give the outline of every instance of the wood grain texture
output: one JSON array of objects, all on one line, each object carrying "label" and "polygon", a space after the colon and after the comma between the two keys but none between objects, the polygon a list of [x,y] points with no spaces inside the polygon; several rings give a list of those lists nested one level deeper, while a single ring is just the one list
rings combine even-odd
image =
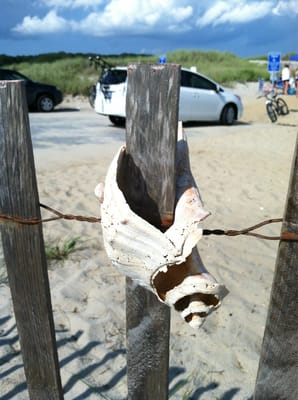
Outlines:
[{"label": "wood grain texture", "polygon": [[[298,276],[298,242],[294,242],[280,241],[271,293],[271,297],[264,335],[255,390],[254,400],[298,400],[298,394]],[[288,232],[298,234],[298,136],[297,139],[288,191],[287,201],[282,229],[282,232]]]},{"label": "wood grain texture", "polygon": [[[41,225],[28,226],[11,223],[2,223],[1,228],[4,255],[6,263],[20,343],[29,393],[31,400],[59,400],[63,399],[56,346],[46,259]],[[0,81],[0,209],[2,213],[25,218],[40,218],[40,212],[33,154],[25,93],[23,82],[19,81]]]},{"label": "wood grain texture", "polygon": [[[174,65],[143,65],[128,66],[128,85],[126,103],[126,144],[127,148],[126,165],[121,174],[121,187],[131,208],[144,219],[160,229],[164,230],[173,223],[175,200],[175,169],[180,79],[180,66]],[[158,301],[155,295],[143,288],[137,286],[127,277],[126,297],[127,337],[128,400],[168,400],[169,341],[170,313],[169,308]]]},{"label": "wood grain texture", "polygon": [[[126,102],[126,145],[130,163],[129,167],[133,174],[133,179],[130,183],[129,200],[131,205],[136,208],[136,212],[150,222],[159,227],[162,225],[167,226],[171,225],[173,213],[175,193],[175,160],[177,133],[180,78],[180,67],[176,65],[154,65],[143,64],[128,66],[128,86]],[[150,215],[148,208],[150,203]]]},{"label": "wood grain texture", "polygon": [[168,399],[169,348],[170,308],[159,302],[153,293],[135,284],[128,277],[126,280],[126,313],[127,335],[127,366],[128,400],[152,400],[157,399],[164,400]]}]

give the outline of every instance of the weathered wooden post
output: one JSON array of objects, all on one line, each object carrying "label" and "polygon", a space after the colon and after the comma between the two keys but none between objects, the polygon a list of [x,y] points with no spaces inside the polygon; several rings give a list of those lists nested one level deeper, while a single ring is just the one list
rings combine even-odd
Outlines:
[{"label": "weathered wooden post", "polygon": [[[265,330],[256,383],[254,398],[256,400],[298,400],[298,394],[298,277],[298,242],[290,241],[280,241],[274,278],[271,292],[271,296]],[[298,234],[298,138],[297,136],[296,146],[288,192],[287,203],[282,228],[282,232],[287,232]]]},{"label": "weathered wooden post", "polygon": [[[128,162],[127,179],[125,186],[126,197],[132,209],[141,217],[160,229],[164,230],[172,224],[173,220],[175,197],[175,158],[177,135],[179,94],[180,82],[180,65],[147,65],[131,65],[128,69],[128,85],[126,103],[126,149]],[[134,284],[127,277],[126,305],[127,313],[127,357],[128,379],[128,400],[166,400],[168,396],[169,338],[170,316],[170,309],[158,301],[155,295],[143,288]]]},{"label": "weathered wooden post", "polygon": [[[6,261],[9,281],[20,342],[29,393],[31,400],[59,400],[63,399],[56,345],[46,259],[41,225],[23,225],[5,222],[1,224],[4,257]],[[36,178],[25,93],[22,81],[0,81],[0,213],[31,219],[35,218],[40,219],[40,212]]]}]

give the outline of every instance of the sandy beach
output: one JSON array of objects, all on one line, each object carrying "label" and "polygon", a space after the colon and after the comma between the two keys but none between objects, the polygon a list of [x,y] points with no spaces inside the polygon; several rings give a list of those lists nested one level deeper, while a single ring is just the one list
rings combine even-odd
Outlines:
[{"label": "sandy beach", "polygon": [[[171,315],[170,360],[170,376],[169,391],[171,400],[247,400],[252,399],[278,246],[278,241],[267,241],[250,237],[221,237],[211,236],[203,238],[197,245],[206,268],[230,291],[220,308],[208,317],[199,331],[191,329],[174,310]],[[100,224],[74,221],[57,221],[43,225],[44,237],[46,245],[62,243],[69,239],[79,238],[74,252],[64,261],[50,262],[48,266],[59,359],[65,400],[101,399],[124,400],[127,395],[126,383],[125,302],[125,278],[111,266],[104,249]],[[205,229],[242,229],[267,219],[283,217],[292,161],[298,130],[298,99],[294,96],[284,96],[291,112],[272,125],[265,113],[265,99],[257,99],[257,83],[237,86],[233,90],[241,95],[245,113],[239,122],[230,127],[213,124],[185,124],[185,130],[188,138],[192,171],[200,190],[205,208],[212,213],[202,224]],[[38,135],[33,141],[40,202],[65,213],[89,216],[100,216],[99,202],[93,193],[96,184],[103,181],[113,156],[124,141],[124,130],[114,128],[115,136],[98,143],[84,143],[84,139],[78,139],[83,133],[76,130],[74,134],[75,146],[52,142],[47,146],[38,145]],[[28,396],[9,287],[5,275],[3,256],[0,251],[0,399],[28,400]],[[70,121],[81,113],[86,113],[86,122],[94,112],[85,99],[65,99],[60,108],[76,108],[80,111],[69,117]],[[280,232],[280,223],[262,229],[262,233],[277,236]]]}]

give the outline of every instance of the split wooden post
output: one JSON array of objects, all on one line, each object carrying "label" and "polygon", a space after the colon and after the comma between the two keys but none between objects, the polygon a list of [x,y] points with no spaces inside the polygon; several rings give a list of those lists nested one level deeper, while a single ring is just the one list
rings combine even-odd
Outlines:
[{"label": "split wooden post", "polygon": [[[257,377],[254,398],[256,400],[298,400],[298,394],[298,280],[298,242],[280,241],[276,264],[275,274],[271,291],[271,296],[263,341]],[[296,146],[288,192],[287,201],[282,228],[282,232],[287,232],[298,234],[298,138],[297,136]]]},{"label": "split wooden post", "polygon": [[[163,231],[172,224],[173,220],[175,200],[175,167],[180,79],[180,65],[149,65],[141,64],[128,66],[128,83],[126,103],[126,112],[127,180],[125,184],[125,191],[126,197],[132,209],[144,219]],[[128,395],[128,400],[166,400],[168,395],[169,345],[170,311],[168,307],[159,302],[153,293],[134,284],[127,278],[126,292]]]},{"label": "split wooden post", "polygon": [[[21,347],[27,384],[31,400],[63,400],[63,393],[61,383],[55,337],[46,259],[41,225],[22,225],[10,222],[1,224],[3,248],[16,321]],[[40,211],[34,162],[24,84],[20,81],[0,81],[0,213],[31,219],[36,218],[40,219]]]}]

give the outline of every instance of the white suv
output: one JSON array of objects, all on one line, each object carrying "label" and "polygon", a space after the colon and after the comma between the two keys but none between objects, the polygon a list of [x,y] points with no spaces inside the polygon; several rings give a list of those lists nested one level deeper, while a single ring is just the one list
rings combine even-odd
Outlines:
[{"label": "white suv", "polygon": [[[187,69],[181,68],[181,80],[179,110],[179,120],[186,121],[220,121],[222,124],[231,125],[242,116],[243,108],[241,98],[223,87],[214,81],[199,73]],[[124,125],[125,121],[125,110],[127,79],[127,67],[114,67],[105,70],[96,86],[96,93],[94,105],[95,111],[100,114],[108,116],[111,122],[116,125]]]}]

